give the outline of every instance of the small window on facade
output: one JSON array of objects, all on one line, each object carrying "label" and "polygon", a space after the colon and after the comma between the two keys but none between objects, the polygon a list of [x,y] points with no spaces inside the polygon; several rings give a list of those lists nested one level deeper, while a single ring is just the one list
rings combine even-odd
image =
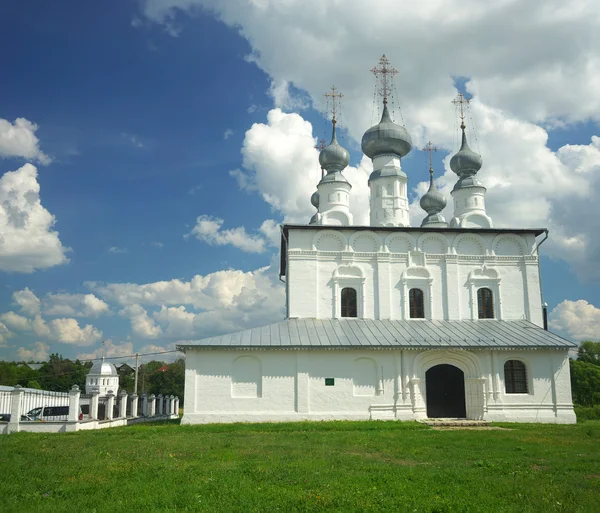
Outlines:
[{"label": "small window on facade", "polygon": [[422,289],[414,288],[409,290],[409,310],[410,318],[425,318],[424,301],[424,295]]},{"label": "small window on facade", "polygon": [[333,378],[325,378],[325,386],[335,386],[335,379]]},{"label": "small window on facade", "polygon": [[528,393],[528,389],[527,374],[525,364],[518,360],[508,360],[504,366],[505,389],[507,394],[524,394]]},{"label": "small window on facade", "polygon": [[494,318],[494,312],[493,295],[491,290],[487,288],[481,288],[477,290],[478,310],[478,319],[490,319]]},{"label": "small window on facade", "polygon": [[357,317],[357,293],[355,289],[351,288],[344,288],[341,292],[341,317]]}]

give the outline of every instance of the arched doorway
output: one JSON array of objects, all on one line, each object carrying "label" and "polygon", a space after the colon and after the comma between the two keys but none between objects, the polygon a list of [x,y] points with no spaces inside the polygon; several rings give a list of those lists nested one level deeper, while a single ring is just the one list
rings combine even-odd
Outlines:
[{"label": "arched doorway", "polygon": [[445,364],[442,364],[431,367],[426,373],[426,384],[427,416],[430,418],[466,418],[465,385],[463,371],[453,365]]}]

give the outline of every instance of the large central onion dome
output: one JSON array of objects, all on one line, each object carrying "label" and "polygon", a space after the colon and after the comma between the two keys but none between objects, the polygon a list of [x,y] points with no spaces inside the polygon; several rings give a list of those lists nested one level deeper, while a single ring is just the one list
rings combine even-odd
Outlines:
[{"label": "large central onion dome", "polygon": [[327,173],[339,172],[348,166],[350,159],[349,152],[338,143],[336,136],[336,122],[334,118],[333,123],[333,127],[332,138],[330,144],[320,152],[319,161],[321,167],[327,171]]},{"label": "large central onion dome", "polygon": [[94,363],[90,370],[88,374],[92,375],[107,376],[117,376],[118,374],[117,370],[114,364],[104,361],[104,357],[101,360]]},{"label": "large central onion dome", "polygon": [[381,121],[376,125],[368,129],[363,136],[361,145],[363,153],[372,159],[378,155],[389,154],[397,155],[401,158],[408,154],[412,147],[412,140],[406,129],[402,126],[395,124],[391,118],[385,102]]},{"label": "large central onion dome", "polygon": [[482,157],[478,154],[469,148],[466,137],[464,124],[461,125],[462,133],[462,144],[460,150],[451,158],[450,165],[453,172],[460,176],[463,175],[473,175],[477,173],[482,166]]}]

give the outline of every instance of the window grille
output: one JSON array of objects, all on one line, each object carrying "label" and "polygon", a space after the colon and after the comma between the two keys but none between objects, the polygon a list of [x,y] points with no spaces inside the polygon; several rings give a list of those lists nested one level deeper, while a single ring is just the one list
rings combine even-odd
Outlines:
[{"label": "window grille", "polygon": [[505,363],[504,367],[505,389],[507,394],[520,394],[528,393],[528,389],[527,374],[525,364],[518,360],[509,360]]}]

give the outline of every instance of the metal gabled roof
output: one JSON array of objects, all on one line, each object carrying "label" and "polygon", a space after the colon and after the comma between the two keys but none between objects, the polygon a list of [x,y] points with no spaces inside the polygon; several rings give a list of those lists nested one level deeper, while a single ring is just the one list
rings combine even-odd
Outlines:
[{"label": "metal gabled roof", "polygon": [[457,321],[435,320],[407,320],[341,319],[322,319],[304,318],[300,319],[289,319],[273,324],[178,345],[179,350],[195,349],[255,349],[352,348],[391,348],[428,349],[444,348],[469,349],[495,348],[500,349],[540,349],[573,348],[575,344],[528,321],[470,320]]}]

